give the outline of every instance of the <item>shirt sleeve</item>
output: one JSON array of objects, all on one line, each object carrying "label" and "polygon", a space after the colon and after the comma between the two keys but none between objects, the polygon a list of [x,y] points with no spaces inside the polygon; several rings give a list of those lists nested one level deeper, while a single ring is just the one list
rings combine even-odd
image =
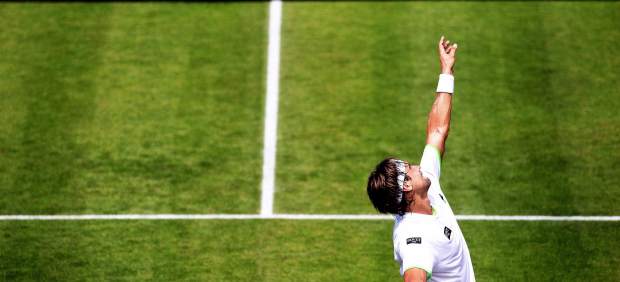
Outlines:
[{"label": "shirt sleeve", "polygon": [[420,168],[424,176],[439,180],[440,176],[441,159],[439,151],[435,146],[428,144],[424,147],[424,151],[420,163]]},{"label": "shirt sleeve", "polygon": [[427,279],[431,278],[434,261],[433,251],[430,245],[430,243],[425,241],[423,236],[412,235],[412,236],[400,239],[398,245],[398,254],[402,262],[401,264],[400,271],[402,277],[406,271],[412,268],[419,268],[427,272]]}]

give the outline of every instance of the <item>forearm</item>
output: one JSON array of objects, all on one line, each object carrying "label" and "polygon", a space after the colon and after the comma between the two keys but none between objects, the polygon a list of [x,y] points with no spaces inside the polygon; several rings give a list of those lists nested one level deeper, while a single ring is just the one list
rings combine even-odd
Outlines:
[{"label": "forearm", "polygon": [[445,142],[447,138],[450,126],[452,99],[452,95],[448,93],[444,93],[438,92],[428,117],[427,128],[427,138],[426,142],[437,147],[443,156],[445,146]]},{"label": "forearm", "polygon": [[427,281],[427,275],[425,271],[416,267],[405,272],[404,277],[404,282],[423,282]]}]

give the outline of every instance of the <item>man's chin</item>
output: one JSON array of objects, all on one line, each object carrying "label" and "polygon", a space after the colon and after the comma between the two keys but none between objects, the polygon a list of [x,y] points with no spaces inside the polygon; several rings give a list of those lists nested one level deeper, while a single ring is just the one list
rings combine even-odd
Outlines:
[{"label": "man's chin", "polygon": [[423,179],[426,184],[426,188],[430,188],[431,182],[429,178],[423,176]]}]

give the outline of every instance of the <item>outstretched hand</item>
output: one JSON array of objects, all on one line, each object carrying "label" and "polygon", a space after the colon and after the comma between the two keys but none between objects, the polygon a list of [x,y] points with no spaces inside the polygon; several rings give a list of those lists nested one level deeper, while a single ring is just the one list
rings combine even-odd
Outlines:
[{"label": "outstretched hand", "polygon": [[453,75],[453,68],[456,60],[455,56],[457,47],[458,47],[456,43],[450,45],[450,41],[445,39],[442,35],[438,44],[438,48],[439,56],[441,67],[441,74],[448,74]]}]

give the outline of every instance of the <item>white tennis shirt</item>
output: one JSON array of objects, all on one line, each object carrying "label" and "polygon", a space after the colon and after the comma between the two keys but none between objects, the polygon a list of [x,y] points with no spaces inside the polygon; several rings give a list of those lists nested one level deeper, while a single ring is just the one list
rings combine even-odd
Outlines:
[{"label": "white tennis shirt", "polygon": [[428,192],[428,196],[433,210],[433,215],[429,215],[414,213],[407,213],[402,216],[396,216],[393,232],[394,255],[395,259],[400,265],[400,274],[404,275],[405,271],[411,268],[419,268],[427,271],[427,281],[475,281],[473,267],[468,248],[455,216],[439,184],[440,172],[440,158],[439,151],[431,145],[426,145],[420,164],[421,174],[430,179],[431,185]]}]

